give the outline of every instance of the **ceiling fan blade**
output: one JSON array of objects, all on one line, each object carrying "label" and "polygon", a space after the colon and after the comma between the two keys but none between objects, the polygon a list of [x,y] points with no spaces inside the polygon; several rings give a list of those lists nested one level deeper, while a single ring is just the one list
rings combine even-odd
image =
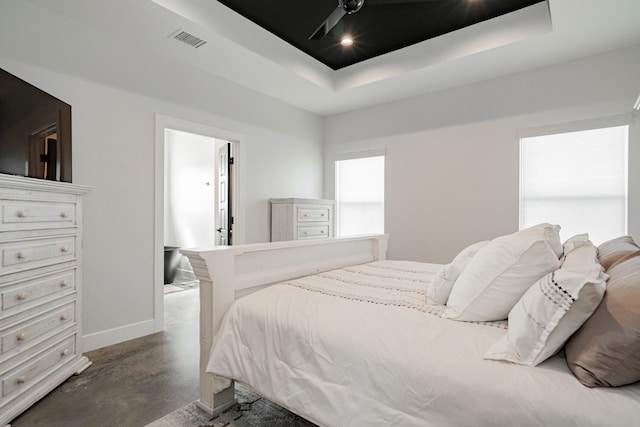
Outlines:
[{"label": "ceiling fan blade", "polygon": [[309,40],[320,40],[325,37],[347,12],[341,7],[337,7],[318,28],[309,38]]}]

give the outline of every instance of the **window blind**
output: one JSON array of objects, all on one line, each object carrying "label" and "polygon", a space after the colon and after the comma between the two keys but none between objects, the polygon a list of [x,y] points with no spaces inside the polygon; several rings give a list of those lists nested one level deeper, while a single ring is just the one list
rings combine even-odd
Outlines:
[{"label": "window blind", "polygon": [[384,155],[372,157],[335,161],[336,185],[337,217],[337,236],[345,236],[384,232]]},{"label": "window blind", "polygon": [[521,169],[520,180],[520,227],[524,228],[543,222],[557,223],[562,226],[561,235],[564,239],[576,234],[588,232],[592,241],[596,244],[627,233],[627,164],[628,126],[612,127],[524,138],[520,140]]}]

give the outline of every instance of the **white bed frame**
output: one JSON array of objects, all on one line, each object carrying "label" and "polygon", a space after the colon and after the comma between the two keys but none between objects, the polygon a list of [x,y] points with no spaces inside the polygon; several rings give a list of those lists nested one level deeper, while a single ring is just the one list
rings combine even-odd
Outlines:
[{"label": "white bed frame", "polygon": [[197,403],[200,408],[213,415],[222,412],[236,403],[234,385],[217,394],[213,392],[216,379],[213,375],[205,372],[214,335],[218,330],[224,315],[234,300],[272,284],[308,275],[353,265],[385,259],[388,239],[386,234],[348,238],[325,239],[306,241],[290,241],[209,248],[181,250],[182,254],[188,257],[200,284],[200,395]]}]

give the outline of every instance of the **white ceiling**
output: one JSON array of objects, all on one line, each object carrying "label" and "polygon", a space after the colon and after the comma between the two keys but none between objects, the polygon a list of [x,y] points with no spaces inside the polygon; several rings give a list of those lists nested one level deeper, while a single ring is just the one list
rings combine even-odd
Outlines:
[{"label": "white ceiling", "polygon": [[[89,46],[111,46],[109,53],[116,62],[118,53],[130,47],[148,55],[159,55],[262,93],[320,115],[330,115],[527,70],[620,48],[640,44],[640,0],[548,0],[516,13],[489,21],[336,71],[332,70],[217,2],[210,0],[30,0],[35,3],[91,30],[81,35]],[[166,37],[180,28],[207,41],[205,45],[196,49]],[[71,39],[79,34],[69,34]]]}]

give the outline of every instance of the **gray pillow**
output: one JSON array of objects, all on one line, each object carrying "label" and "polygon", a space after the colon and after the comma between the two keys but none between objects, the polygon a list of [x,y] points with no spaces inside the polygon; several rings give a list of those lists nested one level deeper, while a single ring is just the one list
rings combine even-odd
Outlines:
[{"label": "gray pillow", "polygon": [[623,236],[604,242],[598,246],[598,258],[605,271],[609,269],[611,265],[621,258],[640,249],[640,248],[630,236]]},{"label": "gray pillow", "polygon": [[589,387],[621,386],[633,383],[640,380],[640,249],[613,262],[608,271],[609,277],[604,298],[594,313],[569,340],[564,348],[568,366],[581,383]]}]

